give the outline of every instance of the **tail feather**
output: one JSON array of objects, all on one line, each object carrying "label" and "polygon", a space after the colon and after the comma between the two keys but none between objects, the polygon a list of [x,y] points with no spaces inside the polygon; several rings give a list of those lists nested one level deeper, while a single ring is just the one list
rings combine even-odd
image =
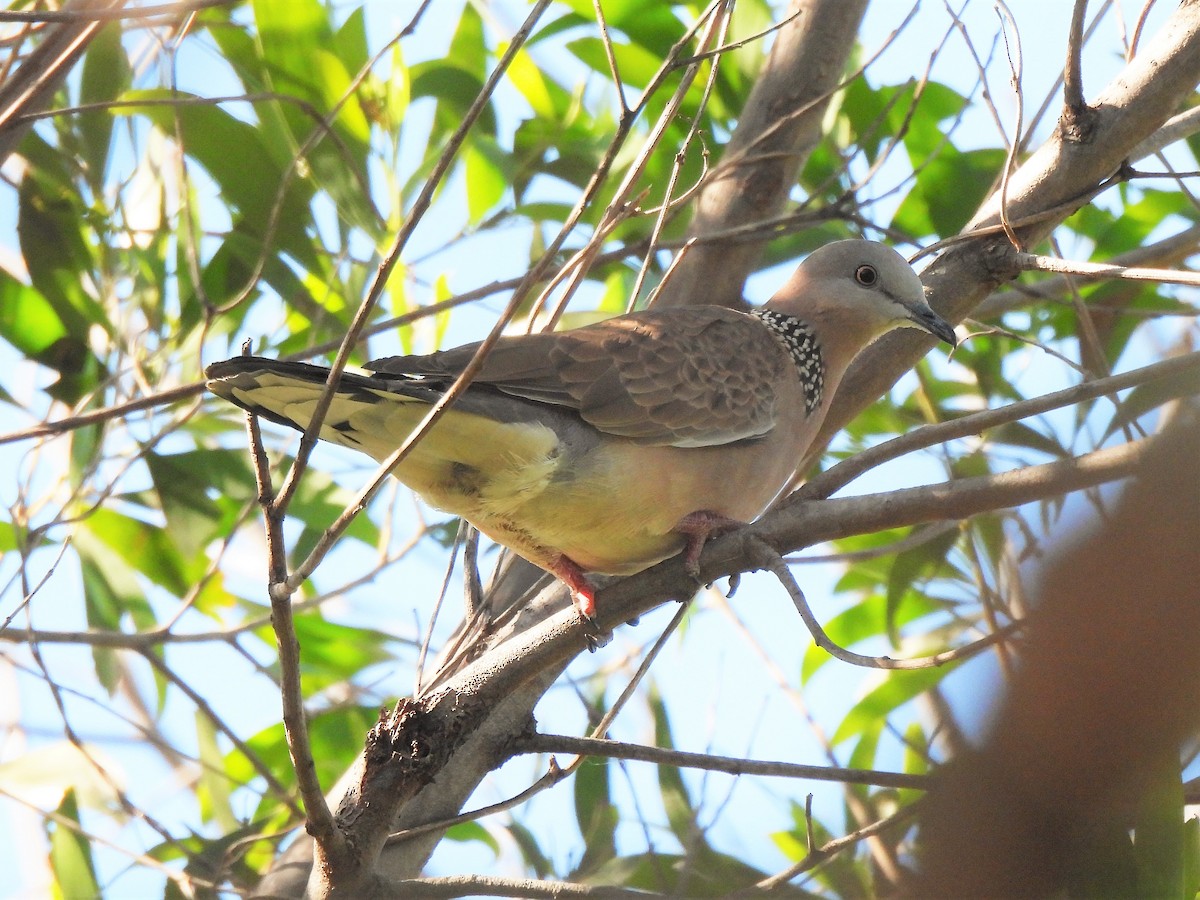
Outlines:
[{"label": "tail feather", "polygon": [[[210,365],[206,370],[207,386],[212,392],[248,411],[269,421],[301,431],[306,430],[328,378],[329,368],[317,365],[249,356],[240,356]],[[382,433],[386,424],[395,424],[399,407],[411,407],[411,415],[399,416],[413,425],[440,394],[409,379],[372,377],[348,372],[342,374],[322,426],[320,438],[379,457],[395,445]],[[386,403],[387,409],[377,408]]]},{"label": "tail feather", "polygon": [[[468,390],[395,474],[420,491],[428,491],[430,484],[444,478],[444,467],[458,463],[471,468],[494,468],[496,458],[510,460],[509,466],[525,465],[542,458],[556,446],[559,432],[572,431],[578,444],[583,436],[567,413],[545,409],[526,400],[504,396],[488,388]],[[421,378],[402,375],[369,375],[342,373],[320,431],[320,439],[366,453],[381,462],[400,446],[445,390],[440,379],[426,384]],[[241,355],[207,367],[207,387],[214,393],[266,420],[301,431],[306,431],[327,382],[327,367]]]}]

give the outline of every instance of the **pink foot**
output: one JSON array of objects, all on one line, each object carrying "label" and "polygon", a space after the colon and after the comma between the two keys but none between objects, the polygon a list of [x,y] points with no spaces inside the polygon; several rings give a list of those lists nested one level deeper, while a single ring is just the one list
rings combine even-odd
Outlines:
[{"label": "pink foot", "polygon": [[709,538],[744,526],[746,523],[709,510],[699,510],[684,516],[675,526],[674,531],[686,536],[687,542],[683,552],[685,570],[695,578],[699,580],[699,559],[705,544]]},{"label": "pink foot", "polygon": [[584,618],[590,621],[594,620],[596,613],[595,590],[588,582],[582,569],[572,560],[564,555],[560,555],[557,560],[547,569],[570,589],[575,607]]}]

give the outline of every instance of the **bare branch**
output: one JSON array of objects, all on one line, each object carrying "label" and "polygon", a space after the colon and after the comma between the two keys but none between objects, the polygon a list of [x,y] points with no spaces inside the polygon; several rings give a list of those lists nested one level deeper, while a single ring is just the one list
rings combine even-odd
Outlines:
[{"label": "bare branch", "polygon": [[926,789],[932,781],[928,776],[825,766],[815,766],[784,762],[752,760],[683,751],[616,741],[560,735],[537,734],[517,740],[514,750],[519,753],[567,753],[638,761],[719,772],[734,775],[756,775],[795,778],[894,788]]},{"label": "bare branch", "polygon": [[1200,368],[1200,350],[1121,374],[1084,382],[1074,387],[994,409],[983,410],[946,422],[924,426],[856,454],[811,479],[788,498],[787,503],[796,503],[830,496],[870,469],[910,452],[951,440],[981,434],[987,429],[1093,399],[1155,380],[1184,374]]},{"label": "bare branch", "polygon": [[1082,54],[1084,23],[1086,18],[1087,0],[1075,0],[1073,8],[1068,40],[1067,57],[1063,78],[1064,94],[1063,122],[1070,123],[1077,121],[1087,110],[1082,84]]}]

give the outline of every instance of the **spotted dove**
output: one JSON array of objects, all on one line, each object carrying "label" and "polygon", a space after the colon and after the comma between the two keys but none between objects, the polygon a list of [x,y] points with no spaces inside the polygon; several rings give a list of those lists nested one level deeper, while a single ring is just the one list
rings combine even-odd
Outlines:
[{"label": "spotted dove", "polygon": [[[567,583],[582,614],[594,616],[594,592],[583,573],[631,574],[685,549],[692,569],[708,533],[757,518],[788,483],[822,423],[834,392],[851,361],[877,337],[899,327],[916,327],[954,345],[954,329],[925,303],[922,284],[904,259],[884,244],[845,239],[815,250],[765,306],[747,313],[717,306],[678,307],[632,313],[570,331],[501,337],[464,393],[392,473],[432,505],[463,517],[484,533]],[[370,375],[343,373],[319,437],[384,460],[395,450],[474,356],[477,343],[429,355],[389,357],[367,364]],[[304,430],[325,386],[326,367],[243,356],[212,364],[206,371],[209,390],[268,420]]]}]

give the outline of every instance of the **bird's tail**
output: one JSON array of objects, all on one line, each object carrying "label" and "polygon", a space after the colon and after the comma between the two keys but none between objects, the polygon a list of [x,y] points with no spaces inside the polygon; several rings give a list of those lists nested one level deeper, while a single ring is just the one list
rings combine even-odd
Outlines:
[{"label": "bird's tail", "polygon": [[[440,393],[411,380],[343,373],[337,385],[319,435],[324,440],[367,453],[378,459],[385,458],[397,444],[396,429],[415,426]],[[205,372],[209,390],[242,408],[270,421],[302,431],[306,430],[327,382],[329,368],[322,366],[250,356],[240,356],[210,365]]]}]

